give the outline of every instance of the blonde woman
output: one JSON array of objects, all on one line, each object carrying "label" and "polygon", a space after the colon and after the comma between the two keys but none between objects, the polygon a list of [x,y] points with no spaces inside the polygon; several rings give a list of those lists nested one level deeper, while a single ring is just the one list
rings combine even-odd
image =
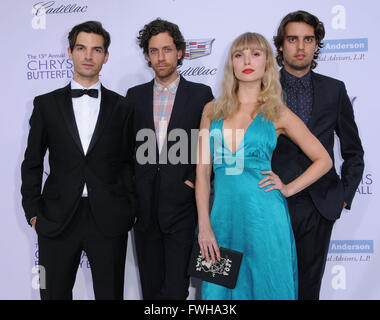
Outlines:
[{"label": "blonde woman", "polygon": [[[232,43],[226,63],[221,97],[207,104],[202,116],[198,150],[198,160],[196,179],[196,195],[199,223],[198,241],[203,255],[207,261],[214,263],[220,259],[219,246],[243,252],[243,258],[236,288],[232,289],[206,282],[202,286],[202,299],[297,299],[297,268],[296,249],[287,206],[286,198],[306,188],[329,170],[332,165],[331,159],[321,144],[310,132],[301,120],[284,105],[278,71],[275,65],[274,55],[269,43],[262,35],[255,33],[244,33]],[[271,156],[280,134],[288,136],[313,162],[304,173],[288,184],[284,185],[277,175],[271,171]],[[209,211],[210,178],[212,169],[215,174],[214,186],[215,195],[210,216]]]}]

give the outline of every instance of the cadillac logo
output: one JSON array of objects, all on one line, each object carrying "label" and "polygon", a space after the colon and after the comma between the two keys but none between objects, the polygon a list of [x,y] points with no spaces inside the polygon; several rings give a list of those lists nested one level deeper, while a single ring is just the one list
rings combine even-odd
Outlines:
[{"label": "cadillac logo", "polygon": [[186,41],[185,57],[183,58],[191,60],[202,57],[211,54],[212,44],[215,39],[192,39]]}]

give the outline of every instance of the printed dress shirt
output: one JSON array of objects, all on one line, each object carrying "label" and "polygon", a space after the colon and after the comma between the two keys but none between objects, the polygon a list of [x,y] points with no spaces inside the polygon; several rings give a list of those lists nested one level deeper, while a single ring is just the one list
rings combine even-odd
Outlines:
[{"label": "printed dress shirt", "polygon": [[283,68],[281,71],[281,80],[282,86],[286,94],[286,102],[288,107],[299,117],[307,124],[310,119],[311,114],[312,110],[313,98],[313,90],[310,70],[305,76],[299,78],[289,73]]},{"label": "printed dress shirt", "polygon": [[169,123],[173,107],[177,89],[179,84],[180,79],[179,76],[176,80],[171,83],[166,87],[162,85],[155,80],[154,83],[154,93],[153,106],[154,122],[159,153],[161,153],[162,148],[164,144],[166,138],[168,125]]}]

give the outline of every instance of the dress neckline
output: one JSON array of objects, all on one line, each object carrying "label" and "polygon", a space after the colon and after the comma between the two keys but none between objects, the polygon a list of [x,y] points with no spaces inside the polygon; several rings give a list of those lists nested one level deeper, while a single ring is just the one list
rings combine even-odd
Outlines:
[{"label": "dress neckline", "polygon": [[[237,146],[235,151],[233,153],[231,150],[224,137],[223,129],[224,125],[224,119],[222,119],[222,124],[221,128],[222,134],[222,139],[226,149],[233,155],[235,155],[241,144],[244,140],[247,132],[254,122],[258,117],[261,113],[261,111],[259,111],[255,117],[252,120],[245,130],[243,128],[244,132],[243,136],[242,138]],[[231,130],[242,130],[240,129],[228,129]]]}]

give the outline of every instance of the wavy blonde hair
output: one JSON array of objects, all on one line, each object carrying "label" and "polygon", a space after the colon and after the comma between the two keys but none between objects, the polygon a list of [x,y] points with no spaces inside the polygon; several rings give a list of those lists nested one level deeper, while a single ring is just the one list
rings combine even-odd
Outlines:
[{"label": "wavy blonde hair", "polygon": [[229,51],[229,54],[225,66],[224,75],[222,83],[222,95],[217,99],[213,101],[210,107],[209,117],[216,121],[227,118],[235,113],[238,107],[238,99],[237,94],[239,87],[239,82],[234,73],[232,59],[235,52],[247,49],[254,49],[263,51],[266,55],[266,61],[265,72],[262,80],[260,93],[258,99],[260,110],[265,118],[271,121],[275,121],[279,119],[281,109],[284,105],[282,94],[282,88],[279,79],[279,75],[273,51],[268,41],[260,34],[247,32],[235,39]]}]

